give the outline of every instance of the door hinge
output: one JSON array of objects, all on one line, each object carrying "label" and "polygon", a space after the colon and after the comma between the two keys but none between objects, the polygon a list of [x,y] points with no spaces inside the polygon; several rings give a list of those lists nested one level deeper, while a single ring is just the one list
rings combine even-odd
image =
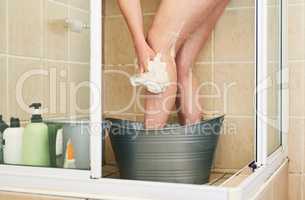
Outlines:
[{"label": "door hinge", "polygon": [[250,167],[253,173],[254,171],[255,173],[256,169],[258,169],[258,166],[256,162],[257,161],[254,161],[252,162],[248,165],[249,169]]}]

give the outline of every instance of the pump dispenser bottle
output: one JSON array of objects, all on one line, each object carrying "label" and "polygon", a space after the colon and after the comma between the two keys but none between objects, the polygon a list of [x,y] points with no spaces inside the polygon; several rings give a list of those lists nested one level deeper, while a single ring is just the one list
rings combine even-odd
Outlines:
[{"label": "pump dispenser bottle", "polygon": [[3,135],[4,131],[8,128],[8,125],[3,121],[2,116],[1,114],[0,116],[0,164],[3,164]]},{"label": "pump dispenser bottle", "polygon": [[20,165],[22,164],[22,150],[23,134],[24,130],[25,129],[20,126],[20,120],[17,118],[11,118],[10,121],[10,127],[5,130],[3,134],[3,159],[5,164]]},{"label": "pump dispenser bottle", "polygon": [[23,143],[23,165],[39,166],[46,167],[50,166],[49,144],[48,129],[47,125],[44,123],[41,114],[40,107],[41,109],[41,104],[39,103],[33,103],[29,108],[33,108],[33,112],[31,120],[31,123],[27,125],[24,132]]}]

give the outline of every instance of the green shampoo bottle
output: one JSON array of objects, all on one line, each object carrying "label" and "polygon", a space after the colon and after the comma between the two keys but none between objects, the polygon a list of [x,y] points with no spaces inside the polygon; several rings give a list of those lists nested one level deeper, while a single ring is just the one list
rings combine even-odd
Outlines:
[{"label": "green shampoo bottle", "polygon": [[49,142],[48,132],[48,128],[46,124],[43,121],[41,114],[40,107],[41,109],[41,104],[39,103],[34,103],[29,107],[33,109],[33,115],[32,113],[31,123],[27,125],[24,131],[23,140],[23,152],[22,156],[23,164],[25,165],[45,167],[49,167],[50,165]]}]

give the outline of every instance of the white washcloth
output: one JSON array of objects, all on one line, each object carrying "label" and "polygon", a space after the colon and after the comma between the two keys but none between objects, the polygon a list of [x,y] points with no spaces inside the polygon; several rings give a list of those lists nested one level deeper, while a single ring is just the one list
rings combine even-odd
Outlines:
[{"label": "white washcloth", "polygon": [[140,74],[135,75],[130,78],[130,81],[133,86],[138,86],[140,85],[145,86],[148,91],[152,93],[158,94],[164,92],[170,84],[170,80],[168,72],[166,63],[161,61],[161,54],[157,54],[155,58],[151,61],[149,61],[148,66],[148,72],[147,72]]}]

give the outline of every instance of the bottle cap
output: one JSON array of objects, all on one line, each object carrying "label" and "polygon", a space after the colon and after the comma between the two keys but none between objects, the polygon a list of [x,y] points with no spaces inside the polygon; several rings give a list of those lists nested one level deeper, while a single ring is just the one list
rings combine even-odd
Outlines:
[{"label": "bottle cap", "polygon": [[21,127],[20,126],[20,120],[17,118],[13,118],[13,116],[10,120],[10,127],[15,128]]},{"label": "bottle cap", "polygon": [[40,103],[34,103],[32,104],[28,107],[33,108],[33,111],[31,121],[33,123],[41,123],[43,120],[41,114],[40,109],[42,106],[42,104]]}]

